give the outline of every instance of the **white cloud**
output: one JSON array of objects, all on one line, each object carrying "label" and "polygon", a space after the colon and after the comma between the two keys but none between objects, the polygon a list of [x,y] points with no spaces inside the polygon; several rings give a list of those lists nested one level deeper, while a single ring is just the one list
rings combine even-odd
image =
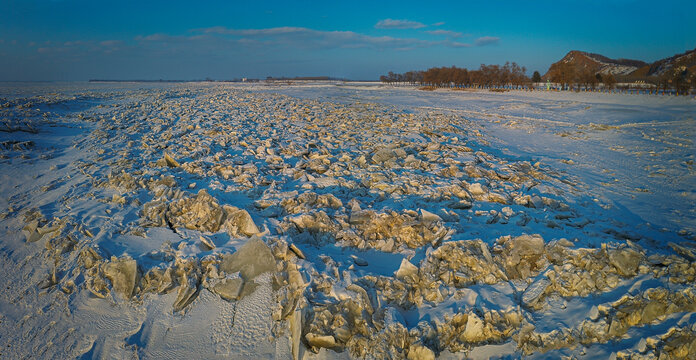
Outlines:
[{"label": "white cloud", "polygon": [[156,34],[152,34],[145,36],[136,36],[135,40],[140,41],[170,41],[174,39],[176,37],[161,33],[154,33]]},{"label": "white cloud", "polygon": [[432,24],[434,26],[441,26],[445,24],[445,22],[437,22]]},{"label": "white cloud", "polygon": [[[281,27],[258,29],[235,29],[217,26],[209,28],[197,29],[191,31],[201,33],[206,36],[217,35],[224,37],[242,37],[236,41],[240,44],[262,44],[300,48],[405,48],[424,47],[436,45],[438,42],[411,38],[399,38],[388,36],[372,36],[350,31],[324,31],[301,27]],[[166,40],[156,34],[139,38],[143,40]]]},{"label": "white cloud", "polygon": [[100,41],[92,40],[73,40],[59,43],[52,43],[49,41],[44,42],[43,45],[37,48],[37,52],[41,54],[54,53],[59,53],[70,54],[70,56],[78,57],[82,55],[93,54],[97,52],[106,53],[112,53],[121,49],[126,45],[122,40],[104,40]]},{"label": "white cloud", "polygon": [[195,30],[205,33],[237,35],[262,36],[267,36],[291,34],[297,34],[315,32],[311,29],[302,27],[281,27],[258,29],[231,29],[220,26],[207,28]]},{"label": "white cloud", "polygon": [[388,36],[373,36],[351,31],[332,31],[318,30],[302,27],[281,27],[250,29],[239,29],[217,26],[189,30],[194,35],[171,35],[159,33],[143,36],[139,36],[134,39],[140,43],[149,43],[166,46],[175,44],[193,46],[206,46],[211,49],[225,48],[229,49],[258,48],[330,49],[341,48],[355,48],[390,49],[403,51],[426,47],[441,46],[457,48],[490,45],[498,42],[500,38],[488,36],[480,37],[472,43],[464,43],[451,40],[459,37],[470,35],[448,30],[434,30],[425,32],[433,35],[448,36],[449,40],[428,40],[413,38],[404,38]]},{"label": "white cloud", "polygon": [[123,44],[123,41],[119,40],[105,40],[99,42],[99,45],[107,47],[112,47],[119,46]]},{"label": "white cloud", "polygon": [[75,40],[77,41],[67,41],[62,44],[67,47],[79,46],[87,44],[87,42],[79,40]]},{"label": "white cloud", "polygon": [[451,37],[456,38],[464,36],[461,32],[457,32],[448,30],[443,30],[439,29],[441,30],[432,30],[424,31],[427,33],[433,35],[439,35]]},{"label": "white cloud", "polygon": [[482,36],[484,37],[480,37],[475,40],[475,44],[478,46],[482,46],[496,44],[498,43],[500,39],[499,37],[487,36]]},{"label": "white cloud", "polygon": [[402,20],[396,19],[388,19],[390,18],[381,20],[376,23],[375,28],[382,29],[416,29],[426,27],[423,23],[418,22],[409,20],[401,19]]},{"label": "white cloud", "polygon": [[109,39],[99,40],[78,40],[55,42],[45,42],[35,48],[38,54],[60,54],[66,59],[91,59],[105,54],[123,56],[137,54],[147,54],[147,56],[169,58],[194,54],[220,58],[253,53],[260,57],[267,57],[271,54],[294,53],[299,50],[303,53],[335,49],[363,49],[401,51],[412,51],[420,48],[439,47],[459,48],[463,49],[476,46],[484,46],[498,43],[501,39],[491,36],[484,36],[470,42],[454,41],[460,37],[469,35],[447,30],[433,30],[424,32],[432,35],[447,36],[440,40],[369,35],[352,31],[329,31],[300,27],[280,27],[253,29],[238,29],[219,27],[193,29],[187,34],[178,34],[156,33],[138,36],[129,41]]},{"label": "white cloud", "polygon": [[472,47],[472,44],[467,43],[455,42],[448,42],[448,46],[457,48],[461,48]]}]

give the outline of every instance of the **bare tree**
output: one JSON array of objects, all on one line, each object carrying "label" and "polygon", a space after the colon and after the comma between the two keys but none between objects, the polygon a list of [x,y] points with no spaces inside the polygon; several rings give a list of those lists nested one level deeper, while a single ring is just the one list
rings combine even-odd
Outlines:
[{"label": "bare tree", "polygon": [[575,80],[576,75],[574,66],[570,63],[566,62],[560,62],[552,65],[549,71],[550,73],[550,80],[555,83],[560,83],[564,88],[568,88]]},{"label": "bare tree", "polygon": [[525,84],[529,82],[529,78],[525,75],[526,69],[513,62],[508,62],[503,66],[482,64],[479,69],[470,71],[465,68],[459,68],[455,66],[447,67],[434,67],[424,71],[411,71],[401,74],[390,72],[386,75],[380,76],[380,81],[387,83],[403,83],[427,85],[440,87],[447,86],[462,86],[479,85],[490,86],[513,85],[517,86]]},{"label": "bare tree", "polygon": [[589,69],[585,69],[579,74],[578,79],[580,83],[582,83],[586,90],[590,88],[594,89],[598,81],[597,80],[596,76]]},{"label": "bare tree", "polygon": [[673,87],[679,94],[687,94],[690,86],[688,81],[689,79],[689,74],[687,66],[681,66],[677,67],[675,66],[672,70],[671,78]]},{"label": "bare tree", "polygon": [[613,89],[616,85],[616,80],[613,74],[609,73],[609,74],[602,75],[602,77],[603,83],[605,88],[609,89]]}]

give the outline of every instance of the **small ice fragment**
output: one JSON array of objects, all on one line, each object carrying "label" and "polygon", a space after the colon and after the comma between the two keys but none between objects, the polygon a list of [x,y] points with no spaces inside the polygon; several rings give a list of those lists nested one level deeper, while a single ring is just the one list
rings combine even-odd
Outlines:
[{"label": "small ice fragment", "polygon": [[215,249],[216,246],[215,245],[212,241],[202,236],[199,236],[199,238],[202,244],[210,250]]},{"label": "small ice fragment", "polygon": [[355,255],[351,255],[351,257],[355,263],[356,265],[361,266],[367,266],[368,264],[368,262],[367,261],[356,256]]},{"label": "small ice fragment", "polygon": [[543,295],[548,287],[551,283],[546,277],[542,277],[535,281],[527,287],[522,296],[522,304],[527,307],[533,307],[539,300]]},{"label": "small ice fragment", "polygon": [[179,167],[179,163],[173,158],[168,154],[166,153],[165,152],[164,159],[167,166],[172,168]]},{"label": "small ice fragment", "polygon": [[229,301],[237,300],[239,298],[244,282],[241,278],[229,278],[231,279],[226,279],[220,282],[213,287],[213,291],[217,294],[222,298]]},{"label": "small ice fragment", "polygon": [[430,223],[440,221],[442,220],[441,217],[435,214],[423,209],[420,209],[421,215],[421,221],[425,222],[426,223]]},{"label": "small ice fragment", "polygon": [[420,345],[413,345],[409,347],[407,359],[410,360],[434,360],[435,356],[434,352],[430,349],[424,346]]},{"label": "small ice fragment", "polygon": [[249,281],[261,274],[267,272],[272,272],[276,271],[276,264],[272,253],[269,247],[257,236],[253,236],[250,240],[234,253],[230,255],[224,255],[220,267],[225,273],[230,274],[239,271],[242,277],[245,281]]},{"label": "small ice fragment", "polygon": [[599,311],[598,307],[595,305],[593,305],[589,312],[588,316],[592,321],[596,321],[599,317],[600,314]]},{"label": "small ice fragment", "polygon": [[305,336],[307,342],[311,347],[322,348],[333,348],[336,344],[334,337],[330,335],[319,335],[312,333],[307,333]]},{"label": "small ice fragment", "polygon": [[403,258],[400,267],[395,273],[396,278],[401,279],[409,277],[417,278],[418,274],[418,268],[405,258]]},{"label": "small ice fragment", "polygon": [[291,251],[301,259],[305,259],[306,258],[303,252],[293,244],[290,244],[289,247]]},{"label": "small ice fragment", "polygon": [[482,195],[486,192],[485,191],[479,183],[473,183],[468,186],[468,188],[469,192],[473,195]]},{"label": "small ice fragment", "polygon": [[104,266],[104,274],[111,282],[114,290],[128,299],[132,296],[135,287],[135,283],[138,273],[136,260],[130,259],[123,259],[115,260],[115,259]]}]

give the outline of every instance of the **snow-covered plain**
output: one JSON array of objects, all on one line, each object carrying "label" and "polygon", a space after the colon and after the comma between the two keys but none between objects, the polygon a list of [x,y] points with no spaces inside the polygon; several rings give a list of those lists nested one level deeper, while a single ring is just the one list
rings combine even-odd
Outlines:
[{"label": "snow-covered plain", "polygon": [[433,358],[562,358],[687,358],[696,356],[696,126],[696,99],[591,93],[447,91],[428,92],[370,84],[155,84],[0,84],[0,358]]}]

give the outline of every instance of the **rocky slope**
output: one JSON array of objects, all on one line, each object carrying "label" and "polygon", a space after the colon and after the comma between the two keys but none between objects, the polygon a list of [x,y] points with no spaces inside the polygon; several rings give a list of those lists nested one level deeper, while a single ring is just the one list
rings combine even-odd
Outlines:
[{"label": "rocky slope", "polygon": [[659,60],[648,65],[643,66],[633,72],[630,75],[637,78],[651,76],[659,76],[669,72],[670,70],[683,68],[688,69],[689,73],[693,73],[696,72],[696,49],[695,49],[663,59]]},{"label": "rocky slope", "polygon": [[569,52],[559,61],[551,65],[550,69],[543,77],[544,80],[549,77],[549,71],[560,64],[567,63],[571,64],[575,70],[576,74],[588,70],[594,74],[612,74],[616,76],[622,76],[631,81],[644,80],[649,77],[663,75],[671,69],[683,67],[693,73],[696,69],[696,49],[659,60],[649,64],[640,60],[620,59],[612,59],[602,55],[574,50]]},{"label": "rocky slope", "polygon": [[624,75],[628,75],[640,68],[648,64],[640,60],[618,59],[611,59],[602,55],[574,50],[569,52],[559,61],[551,65],[549,71],[544,75],[544,79],[548,78],[550,70],[562,63],[569,63],[573,65],[576,74],[588,70],[594,74],[598,73],[603,74]]}]

